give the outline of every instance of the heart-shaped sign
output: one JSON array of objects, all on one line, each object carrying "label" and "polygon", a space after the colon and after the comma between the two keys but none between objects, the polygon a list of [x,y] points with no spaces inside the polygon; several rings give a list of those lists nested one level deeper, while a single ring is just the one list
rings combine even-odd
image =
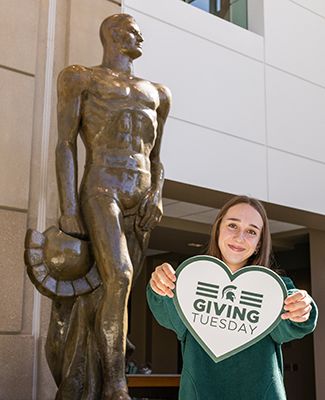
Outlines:
[{"label": "heart-shaped sign", "polygon": [[267,335],[280,322],[284,299],[287,295],[287,290],[281,278],[274,272],[267,268],[259,266],[250,266],[244,267],[233,273],[223,261],[211,256],[196,256],[188,259],[181,264],[176,272],[177,278],[174,300],[177,311],[187,328],[213,360],[217,362],[229,357],[252,345]]}]

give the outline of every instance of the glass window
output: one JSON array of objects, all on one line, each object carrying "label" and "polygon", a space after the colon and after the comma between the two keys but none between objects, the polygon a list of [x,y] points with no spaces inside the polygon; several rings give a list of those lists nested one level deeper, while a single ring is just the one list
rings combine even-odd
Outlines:
[{"label": "glass window", "polygon": [[247,29],[247,0],[182,0],[191,5],[222,18],[235,24],[242,27]]}]

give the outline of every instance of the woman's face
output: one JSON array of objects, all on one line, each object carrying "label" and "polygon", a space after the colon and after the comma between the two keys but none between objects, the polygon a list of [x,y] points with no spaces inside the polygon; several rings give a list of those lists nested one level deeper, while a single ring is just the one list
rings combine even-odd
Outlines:
[{"label": "woman's face", "polygon": [[263,226],[263,222],[262,218],[255,208],[245,203],[240,203],[230,207],[221,221],[219,230],[218,245],[222,256],[222,260],[228,265],[230,269],[234,272],[246,265],[247,261],[257,248],[259,244]]}]

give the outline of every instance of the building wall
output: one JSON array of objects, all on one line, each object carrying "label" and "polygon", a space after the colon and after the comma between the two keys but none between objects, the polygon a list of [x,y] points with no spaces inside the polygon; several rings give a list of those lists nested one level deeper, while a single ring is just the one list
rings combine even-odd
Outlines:
[{"label": "building wall", "polygon": [[[323,280],[319,279],[321,275],[320,260],[324,263],[322,239],[325,229],[324,220],[318,217],[325,215],[325,154],[323,150],[325,142],[325,53],[321,45],[325,38],[325,5],[322,1],[292,0],[249,0],[248,20],[250,32],[206,13],[181,1],[169,0],[124,0],[124,11],[134,15],[143,32],[145,39],[143,47],[145,56],[136,62],[136,71],[139,76],[163,82],[172,89],[173,105],[163,139],[162,157],[166,170],[166,179],[229,193],[244,193],[255,196],[272,204],[288,207],[281,212],[283,219],[287,218],[288,210],[296,209],[306,211],[305,226],[311,226],[318,219],[319,235],[316,240],[312,229],[310,236],[313,242],[310,248],[311,264],[312,294],[323,312]],[[315,369],[316,381],[316,399],[322,399],[325,387],[321,377],[323,369],[324,349],[321,338],[325,334],[321,319],[314,338]]]},{"label": "building wall", "polygon": [[1,295],[0,312],[0,398],[11,400],[19,399],[17,389],[17,377],[19,377],[19,385],[28,393],[32,393],[32,364],[34,348],[34,342],[32,334],[32,327],[33,295],[31,286],[26,278],[23,262],[23,244],[27,218],[33,114],[33,106],[36,66],[37,32],[39,5],[38,0],[33,0],[22,3],[16,0],[1,3],[2,21],[0,25],[0,45],[1,49],[0,64],[0,84],[1,88],[0,107],[1,140],[0,151],[0,227],[1,231],[0,262],[0,291]]},{"label": "building wall", "polygon": [[[325,184],[325,154],[323,150],[325,121],[325,54],[320,47],[325,38],[325,7],[319,2],[280,0],[263,0],[264,10],[258,9],[256,13],[249,13],[251,27],[260,34],[245,30],[206,13],[181,1],[169,0],[125,0],[125,11],[134,15],[142,29],[146,40],[143,47],[145,56],[136,63],[136,71],[139,75],[163,82],[172,90],[174,101],[163,144],[163,160],[166,167],[166,177],[173,180],[232,193],[249,193],[269,202],[323,214],[325,213],[325,192],[318,189]],[[257,2],[250,0],[251,5],[255,7]]]}]

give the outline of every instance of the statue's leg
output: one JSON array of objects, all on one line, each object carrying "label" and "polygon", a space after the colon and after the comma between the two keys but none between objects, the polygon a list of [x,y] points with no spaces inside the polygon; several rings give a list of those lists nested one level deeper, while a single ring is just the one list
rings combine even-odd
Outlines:
[{"label": "statue's leg", "polygon": [[122,213],[116,201],[107,196],[90,197],[85,201],[82,208],[84,219],[86,223],[92,245],[96,262],[100,272],[103,283],[103,296],[98,308],[96,318],[96,332],[103,371],[103,400],[120,400],[130,399],[127,393],[127,387],[125,375],[125,348],[127,329],[127,303],[132,281],[133,269],[128,250],[127,242],[124,230]]}]

